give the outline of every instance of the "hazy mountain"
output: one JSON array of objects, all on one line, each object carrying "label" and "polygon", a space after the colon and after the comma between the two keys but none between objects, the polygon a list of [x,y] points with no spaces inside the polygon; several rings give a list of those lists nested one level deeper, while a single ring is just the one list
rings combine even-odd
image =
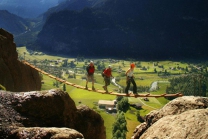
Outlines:
[{"label": "hazy mountain", "polygon": [[45,19],[52,13],[58,12],[64,10],[69,10],[78,11],[83,10],[83,9],[88,7],[89,8],[93,8],[91,7],[96,8],[101,6],[108,0],[65,0],[65,1],[63,0],[61,3],[60,1],[58,5],[51,8],[46,12],[44,14],[44,19]]},{"label": "hazy mountain", "polygon": [[12,13],[25,18],[32,18],[36,17],[45,12],[50,8],[57,5],[59,1],[60,2],[64,0],[0,0],[0,10],[7,10]]},{"label": "hazy mountain", "polygon": [[207,57],[206,51],[208,44],[208,8],[207,10],[208,3],[207,1],[201,0],[196,1],[194,0],[178,0],[172,1],[160,0],[156,1],[152,0],[131,0],[131,3],[127,0],[108,0],[103,7],[92,9],[85,9],[81,11],[67,11],[67,10],[54,13],[48,19],[38,37],[37,43],[41,50],[56,53],[60,53],[70,55],[98,56],[109,57],[126,57],[150,59],[155,58],[159,59],[170,58],[196,58]]},{"label": "hazy mountain", "polygon": [[15,35],[22,33],[23,33],[30,30],[30,26],[31,26],[29,21],[13,14],[12,14],[5,10],[0,10],[0,28],[3,28],[11,33]]}]

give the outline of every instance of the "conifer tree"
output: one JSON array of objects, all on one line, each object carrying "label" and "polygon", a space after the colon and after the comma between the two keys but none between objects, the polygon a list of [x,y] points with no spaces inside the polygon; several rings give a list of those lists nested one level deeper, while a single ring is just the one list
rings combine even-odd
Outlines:
[{"label": "conifer tree", "polygon": [[63,91],[66,91],[66,85],[64,83],[63,87]]},{"label": "conifer tree", "polygon": [[115,122],[113,123],[112,132],[113,137],[111,138],[116,139],[126,139],[127,127],[127,123],[125,117],[124,112],[120,111],[117,113],[117,116]]}]

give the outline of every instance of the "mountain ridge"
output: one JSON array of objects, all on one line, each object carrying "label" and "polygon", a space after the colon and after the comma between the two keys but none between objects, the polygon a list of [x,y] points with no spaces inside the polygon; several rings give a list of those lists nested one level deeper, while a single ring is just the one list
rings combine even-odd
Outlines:
[{"label": "mountain ridge", "polygon": [[6,10],[0,10],[0,17],[1,21],[0,23],[0,27],[3,28],[8,31],[14,34],[15,35],[22,33],[29,30],[30,23],[25,19],[9,12]]},{"label": "mountain ridge", "polygon": [[39,34],[36,43],[40,48],[40,50],[45,52],[60,53],[68,55],[78,55],[89,56],[94,55],[96,58],[100,56],[105,57],[132,58],[145,59],[174,59],[197,58],[207,58],[205,51],[208,44],[207,38],[208,36],[208,27],[207,22],[208,17],[203,13],[207,11],[204,5],[208,5],[208,3],[201,0],[197,2],[191,0],[188,4],[183,1],[178,1],[170,3],[162,0],[156,2],[150,1],[145,1],[132,0],[130,3],[126,0],[122,0],[118,1],[114,0],[107,0],[104,5],[98,8],[86,8],[80,11],[68,11],[66,10],[57,12],[51,15],[47,20],[43,28]]},{"label": "mountain ridge", "polygon": [[11,13],[15,14],[24,18],[35,18],[39,16],[40,14],[44,13],[47,9],[56,5],[57,5],[60,0],[29,0],[31,1],[25,0],[2,0],[4,1],[0,1],[0,9],[5,10],[7,10]]},{"label": "mountain ridge", "polygon": [[[205,59],[208,57],[206,53],[206,47],[208,44],[208,20],[207,11],[208,2],[201,0],[197,1],[191,0],[187,2],[187,0],[168,2],[163,0],[155,1],[149,0],[145,1],[139,0],[131,0],[131,2],[124,0],[117,1],[115,0],[83,0],[81,4],[79,0],[61,2],[58,6],[51,8],[38,19],[34,19],[34,21],[24,19],[24,22],[20,19],[16,21],[12,20],[15,24],[10,25],[10,29],[4,28],[15,35],[15,41],[18,46],[26,45],[30,49],[34,49],[48,53],[69,55],[75,57],[79,55],[86,57],[102,57],[123,58],[121,59],[130,58],[145,60],[162,60],[167,59],[171,60],[192,59]],[[10,31],[12,26],[16,25],[20,22],[25,23],[23,27],[28,29],[17,32]],[[17,28],[22,28],[20,23]]]}]

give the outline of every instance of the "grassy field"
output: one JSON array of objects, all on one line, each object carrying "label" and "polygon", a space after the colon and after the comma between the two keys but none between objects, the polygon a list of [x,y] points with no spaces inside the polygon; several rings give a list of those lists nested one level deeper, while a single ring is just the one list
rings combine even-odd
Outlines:
[{"label": "grassy field", "polygon": [[51,60],[55,60],[59,59],[62,60],[68,58],[70,60],[74,59],[72,58],[58,56],[48,55],[42,54],[44,55],[37,54],[29,55],[31,54],[27,51],[26,47],[19,47],[17,48],[18,56],[24,57],[25,55],[25,60],[31,60],[29,61],[38,60],[44,60],[46,59]]},{"label": "grassy field", "polygon": [[[97,106],[98,101],[102,99],[103,100],[115,100],[116,96],[111,95],[107,94],[101,94],[84,90],[78,89],[71,86],[66,86],[66,92],[68,92],[70,96],[74,101],[76,105],[84,104],[96,111],[101,115],[105,123],[107,139],[111,139],[112,135],[112,124],[114,123],[116,115],[107,113],[103,110],[99,109]],[[189,64],[179,62],[167,61],[148,61],[144,62],[140,62],[140,67],[145,67],[145,70],[137,67],[135,70],[135,79],[138,86],[148,86],[150,87],[153,82],[158,81],[167,81],[168,79],[161,76],[154,72],[155,68],[159,72],[164,72],[164,70],[173,73],[182,73],[182,70],[171,70],[171,67],[177,67],[179,66],[184,68]],[[130,103],[142,103],[142,109],[138,111],[140,112],[141,116],[144,116],[153,110],[158,109],[164,106],[169,101],[162,97],[160,98],[149,98],[149,101],[144,101],[143,98],[128,98]],[[117,60],[117,62],[113,62],[108,59],[104,59],[104,66],[112,65],[113,71],[113,77],[118,77],[121,79],[118,81],[118,85],[125,86],[126,84],[124,73],[129,67],[131,61]],[[25,52],[25,59],[31,61],[35,60],[39,61],[47,59],[48,60],[58,60],[58,59],[62,60],[67,58],[69,63],[77,58],[73,58],[58,56],[54,56],[42,54],[32,55],[27,51],[25,47],[17,48],[19,56],[24,57]],[[136,114],[137,110],[131,107],[125,114],[127,122],[128,133],[127,134],[127,138],[130,138],[136,126],[140,124],[136,118]],[[52,79],[47,76],[43,75],[43,80],[44,84],[42,84],[42,90],[48,90],[56,87],[54,85],[55,80]],[[85,86],[86,81],[81,79],[84,74],[77,74],[75,79],[66,77],[69,75],[63,74],[67,81],[80,85]],[[96,82],[94,88],[101,89],[104,84],[103,79],[101,75],[101,71],[96,70],[95,75]],[[149,93],[156,94],[161,94],[165,93],[166,87],[170,84],[166,82],[162,83],[158,83],[159,89]],[[82,62],[76,62],[76,68],[83,69],[83,65],[91,59],[86,59]],[[111,84],[109,87],[109,91],[114,90],[119,88]],[[153,64],[156,63],[163,66],[162,68]],[[94,62],[102,60],[100,59],[92,59]],[[63,89],[63,84],[59,84],[59,88]],[[122,73],[118,72],[119,69],[122,69]],[[91,87],[91,83],[89,82],[88,86]],[[62,65],[59,62],[58,66]],[[136,63],[139,61],[133,61]],[[141,93],[146,93],[145,91]]]},{"label": "grassy field", "polygon": [[[116,98],[116,96],[105,94],[101,94],[85,90],[75,88],[71,86],[66,86],[66,92],[68,92],[70,96],[74,101],[77,106],[80,104],[82,104],[86,105],[94,110],[100,114],[104,120],[104,124],[106,128],[107,138],[108,139],[109,139],[113,136],[111,134],[112,130],[112,124],[115,120],[115,115],[109,114],[107,113],[103,110],[98,109],[97,104],[99,100],[115,100]],[[42,86],[42,90],[47,90],[52,88],[56,88],[53,85],[54,80],[46,76],[43,77],[44,84]],[[84,86],[86,82],[84,81],[86,80],[67,80],[69,81]],[[103,85],[95,83],[97,84],[94,85],[99,88]],[[62,87],[63,85],[58,86],[62,89]],[[109,89],[112,90],[112,88]],[[89,85],[91,84],[90,82]]]}]

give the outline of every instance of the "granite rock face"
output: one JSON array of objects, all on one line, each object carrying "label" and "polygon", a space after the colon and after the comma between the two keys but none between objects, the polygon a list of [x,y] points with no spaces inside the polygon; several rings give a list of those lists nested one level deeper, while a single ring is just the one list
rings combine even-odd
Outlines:
[{"label": "granite rock face", "polygon": [[207,139],[208,137],[208,98],[206,97],[183,96],[175,99],[164,106],[162,109],[153,111],[148,114],[145,118],[145,122],[137,126],[132,137],[132,139],[164,139],[168,138],[175,139]]},{"label": "granite rock face", "polygon": [[26,65],[19,61],[18,60],[18,55],[16,50],[16,46],[14,42],[13,41],[13,35],[2,29],[0,29],[0,84],[4,86],[8,91],[18,92],[22,91],[39,90],[41,89],[41,80],[38,72]]},{"label": "granite rock face", "polygon": [[56,127],[48,128],[39,127],[29,128],[24,128],[20,127],[12,131],[12,136],[9,137],[11,138],[20,139],[24,139],[28,138],[29,139],[33,138],[38,139],[84,139],[83,135],[77,131],[72,129],[66,128],[54,128]]},{"label": "granite rock face", "polygon": [[75,139],[79,138],[92,139],[106,139],[105,127],[104,126],[104,121],[100,115],[86,106],[81,105],[77,108],[74,102],[67,93],[61,90],[57,89],[54,89],[46,91],[16,92],[11,92],[0,90],[0,138],[30,138],[34,137],[45,138],[56,138]]},{"label": "granite rock face", "polygon": [[162,118],[155,123],[150,127],[148,129],[140,138],[140,139],[155,138],[162,138],[181,139],[207,139],[208,137],[208,109],[199,109],[195,110],[190,110],[182,113],[178,115],[172,115],[166,116]]}]

